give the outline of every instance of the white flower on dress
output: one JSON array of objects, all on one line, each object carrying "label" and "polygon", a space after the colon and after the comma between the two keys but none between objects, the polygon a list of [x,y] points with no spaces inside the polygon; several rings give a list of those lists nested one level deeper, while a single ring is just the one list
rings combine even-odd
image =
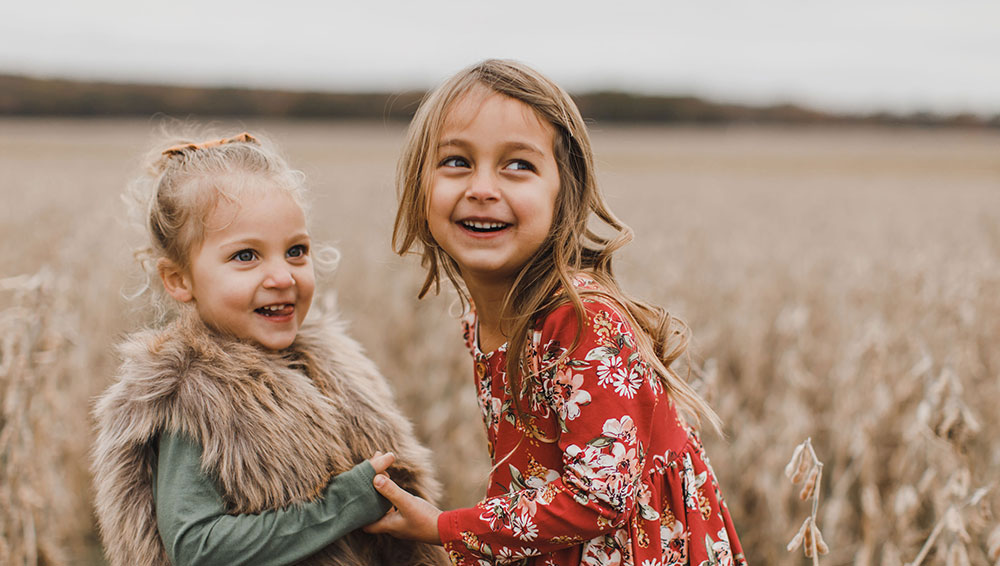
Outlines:
[{"label": "white flower on dress", "polygon": [[538,528],[527,514],[513,515],[511,521],[511,527],[513,534],[521,540],[530,542],[536,538],[538,533]]},{"label": "white flower on dress", "polygon": [[620,356],[610,356],[601,361],[597,369],[598,383],[600,386],[605,387],[612,383],[619,374],[624,374],[624,366]]},{"label": "white flower on dress", "polygon": [[636,497],[636,504],[639,509],[641,517],[646,520],[652,521],[661,519],[660,513],[650,505],[652,498],[652,493],[648,485],[644,482],[640,481]]},{"label": "white flower on dress", "polygon": [[602,476],[614,475],[623,470],[630,471],[635,467],[638,462],[635,448],[628,448],[622,443],[616,442],[612,445],[610,453],[601,453],[598,459],[598,465],[602,468],[601,473]]},{"label": "white flower on dress", "polygon": [[[501,546],[496,552],[495,557],[498,563],[505,564],[513,562],[520,559],[515,555],[515,553],[513,550],[505,546]],[[493,563],[486,562],[487,566],[491,566]]]},{"label": "white flower on dress", "polygon": [[615,375],[614,384],[615,391],[619,396],[632,399],[642,385],[644,379],[641,373],[633,370],[627,373],[621,372]]},{"label": "white flower on dress", "polygon": [[631,506],[641,474],[641,463],[637,457],[635,447],[627,447],[619,441],[599,446],[589,445],[584,449],[572,444],[565,450],[570,459],[565,465],[563,478],[567,484],[577,488],[576,499],[584,504],[598,500],[620,514]]},{"label": "white flower on dress", "polygon": [[560,476],[558,472],[552,469],[544,468],[545,471],[543,476],[535,475],[529,476],[524,478],[524,483],[531,488],[540,489],[544,487],[548,484],[560,478]]},{"label": "white flower on dress", "polygon": [[719,566],[734,566],[734,562],[727,531],[723,528],[716,533],[720,540],[712,541],[706,536],[707,542],[712,542],[711,547]]},{"label": "white flower on dress", "polygon": [[592,447],[582,448],[574,444],[566,448],[565,452],[571,461],[567,465],[568,471],[571,471],[580,478],[589,478],[595,476],[596,472],[593,468],[597,466],[596,457],[599,453],[596,449]]},{"label": "white flower on dress", "polygon": [[608,544],[603,541],[604,537],[598,537],[587,542],[584,548],[580,566],[622,566],[622,557],[620,551],[612,545]]},{"label": "white flower on dress", "polygon": [[673,521],[671,527],[661,524],[660,528],[661,544],[661,548],[664,559],[664,566],[688,565],[688,534],[684,529],[681,521]]},{"label": "white flower on dress", "polygon": [[556,392],[556,398],[557,408],[564,421],[575,420],[580,414],[580,406],[589,404],[591,400],[591,394],[582,388],[585,377],[581,374],[573,374],[571,370],[567,369],[558,371],[554,379],[554,388]]},{"label": "white flower on dress", "polygon": [[482,566],[494,566],[494,564],[510,564],[522,561],[527,558],[540,554],[536,549],[523,547],[519,550],[512,549],[507,547],[501,547],[496,553],[495,558],[496,562],[485,561],[481,561]]},{"label": "white flower on dress", "polygon": [[706,481],[708,474],[704,471],[696,475],[690,453],[686,453],[683,462],[683,472],[684,484],[683,488],[685,495],[686,507],[693,510],[699,510],[699,490]]},{"label": "white flower on dress", "polygon": [[636,439],[637,427],[632,419],[629,415],[625,415],[618,419],[610,419],[606,420],[602,428],[602,436],[614,439],[625,444],[633,444]]}]

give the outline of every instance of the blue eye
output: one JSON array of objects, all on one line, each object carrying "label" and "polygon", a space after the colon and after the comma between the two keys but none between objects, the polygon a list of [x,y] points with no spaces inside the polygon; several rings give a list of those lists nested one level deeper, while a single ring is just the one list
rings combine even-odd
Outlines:
[{"label": "blue eye", "polygon": [[257,258],[256,252],[251,249],[245,249],[237,252],[231,256],[231,259],[241,262],[251,262]]},{"label": "blue eye", "polygon": [[291,247],[286,253],[286,257],[291,258],[300,258],[306,256],[308,252],[307,246],[301,244]]},{"label": "blue eye", "polygon": [[524,171],[534,171],[535,168],[530,162],[522,160],[514,160],[505,167],[509,170]]},{"label": "blue eye", "polygon": [[449,167],[464,168],[469,167],[469,162],[464,158],[455,156],[451,156],[443,160],[440,165],[444,167]]}]

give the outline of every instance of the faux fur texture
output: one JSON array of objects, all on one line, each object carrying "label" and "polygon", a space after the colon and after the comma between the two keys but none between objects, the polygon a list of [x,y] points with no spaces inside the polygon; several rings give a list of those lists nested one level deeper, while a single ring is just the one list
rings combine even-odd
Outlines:
[{"label": "faux fur texture", "polygon": [[[304,325],[291,347],[278,353],[216,334],[189,311],[163,329],[136,333],[119,347],[123,362],[116,381],[98,400],[95,410],[98,434],[93,453],[96,513],[106,552],[112,566],[169,565],[163,544],[157,532],[152,491],[152,471],[155,464],[155,442],[162,431],[185,434],[201,443],[203,471],[215,477],[231,514],[254,513],[315,499],[334,475],[348,470],[378,450],[394,452],[398,460],[388,472],[403,487],[433,502],[439,494],[439,485],[432,477],[429,451],[415,439],[410,422],[396,408],[390,388],[357,342],[347,336],[341,323],[333,319]],[[306,559],[300,564],[348,566],[448,564],[441,548],[355,531]]]}]

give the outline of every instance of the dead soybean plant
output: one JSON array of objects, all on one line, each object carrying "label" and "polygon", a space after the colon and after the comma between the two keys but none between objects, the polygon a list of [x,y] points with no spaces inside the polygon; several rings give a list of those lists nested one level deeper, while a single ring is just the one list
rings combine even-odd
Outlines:
[{"label": "dead soybean plant", "polygon": [[[914,425],[914,438],[924,438],[928,449],[940,454],[936,461],[953,463],[954,469],[942,489],[937,490],[934,503],[940,511],[937,520],[913,561],[905,566],[921,566],[933,549],[937,557],[941,557],[946,566],[971,566],[970,548],[977,564],[985,558],[969,531],[983,530],[982,518],[972,511],[982,504],[993,486],[985,486],[971,491],[972,473],[964,456],[970,442],[981,429],[979,421],[963,398],[963,386],[954,370],[946,367],[931,384],[918,409],[918,417]],[[986,540],[986,558],[996,566],[1000,566],[1000,525],[992,530]]]},{"label": "dead soybean plant", "polygon": [[79,439],[72,434],[84,419],[86,403],[81,403],[65,393],[72,390],[71,380],[80,369],[77,323],[69,313],[69,297],[56,277],[47,269],[36,274],[0,279],[0,291],[5,304],[0,310],[0,564],[15,566],[59,565],[70,563],[67,543],[90,516],[68,489],[66,462],[79,457],[74,446]]},{"label": "dead soybean plant", "polygon": [[787,546],[787,552],[796,551],[800,546],[804,547],[805,556],[812,559],[814,565],[819,566],[819,554],[825,554],[829,552],[829,548],[823,538],[817,523],[820,490],[824,465],[818,458],[812,446],[811,438],[807,438],[804,442],[796,447],[790,460],[785,469],[785,474],[793,484],[803,483],[799,496],[802,501],[812,498],[812,506],[810,515],[805,519],[798,531]]},{"label": "dead soybean plant", "polygon": [[[946,566],[971,566],[967,545],[973,541],[966,527],[966,521],[962,511],[967,508],[977,506],[990,489],[982,487],[969,496],[969,473],[963,470],[957,473],[949,480],[946,490],[955,500],[946,510],[937,522],[914,561],[906,566],[920,566],[933,546],[937,543],[945,560]],[[993,541],[990,550],[992,559],[1000,565],[1000,541]],[[991,539],[1000,538],[997,527],[991,535]]]},{"label": "dead soybean plant", "polygon": [[994,566],[1000,566],[1000,525],[997,525],[992,531],[988,539],[988,558],[994,562]]}]

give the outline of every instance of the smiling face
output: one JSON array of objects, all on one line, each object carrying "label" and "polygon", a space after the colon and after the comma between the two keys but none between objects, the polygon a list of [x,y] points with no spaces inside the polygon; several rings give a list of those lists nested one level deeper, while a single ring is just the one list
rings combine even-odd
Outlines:
[{"label": "smiling face", "polygon": [[558,166],[553,152],[555,129],[521,101],[481,88],[475,88],[455,101],[445,119],[438,142],[430,184],[427,220],[429,229],[435,241],[458,265],[462,276],[468,286],[509,284],[547,238],[552,225],[556,198],[560,187]]},{"label": "smiling face", "polygon": [[170,295],[184,302],[192,302],[205,323],[222,332],[253,341],[268,349],[276,350],[291,346],[310,306],[315,286],[315,280],[304,213],[299,205],[287,191],[273,188],[253,190],[237,204],[222,199],[205,220],[205,235],[202,243],[190,252],[189,269],[177,271],[172,281],[164,275],[164,282]]}]

